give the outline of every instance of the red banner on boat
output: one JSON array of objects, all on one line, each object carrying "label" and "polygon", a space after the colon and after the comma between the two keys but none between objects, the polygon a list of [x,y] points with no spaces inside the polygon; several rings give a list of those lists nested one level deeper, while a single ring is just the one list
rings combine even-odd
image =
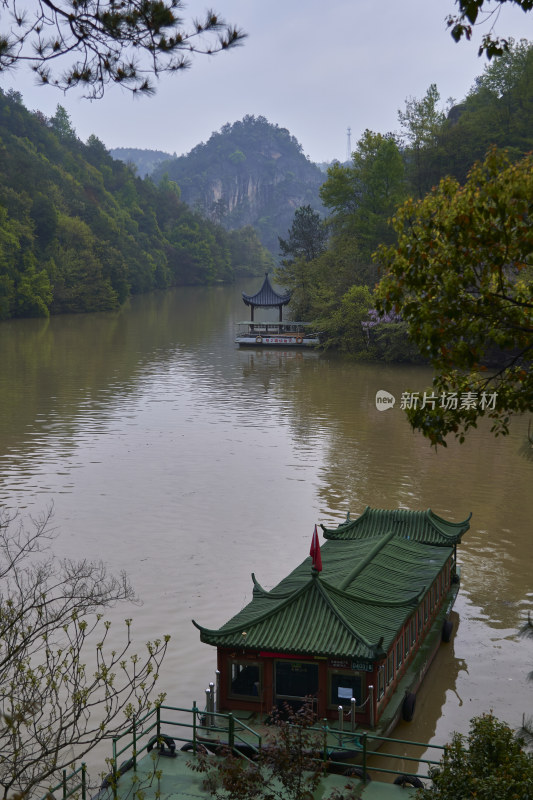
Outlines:
[{"label": "red banner on boat", "polygon": [[320,545],[318,537],[317,526],[315,526],[312,538],[312,542],[310,550],[310,555],[312,558],[312,564],[314,568],[318,571],[322,571],[322,562],[321,558]]}]

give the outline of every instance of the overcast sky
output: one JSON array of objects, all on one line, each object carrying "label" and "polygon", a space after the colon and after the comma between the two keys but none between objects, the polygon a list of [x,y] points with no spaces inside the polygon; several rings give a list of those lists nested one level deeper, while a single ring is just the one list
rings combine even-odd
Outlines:
[{"label": "overcast sky", "polygon": [[[347,153],[347,126],[351,126],[353,147],[365,128],[380,132],[399,131],[397,113],[408,97],[422,97],[431,83],[436,83],[444,103],[449,96],[461,101],[487,62],[476,55],[481,32],[474,41],[455,44],[445,26],[445,17],[455,9],[451,0],[262,0],[213,0],[213,8],[228,21],[244,29],[249,35],[242,47],[211,57],[196,56],[191,70],[159,78],[156,97],[135,99],[117,86],[107,89],[105,99],[91,102],[69,93],[65,95],[50,87],[35,87],[32,75],[23,69],[0,77],[1,87],[21,90],[26,107],[52,115],[58,103],[66,108],[79,137],[84,141],[94,132],[108,147],[135,147],[184,154],[227,122],[232,123],[247,114],[260,115],[288,130],[300,141],[306,154],[314,161],[344,160]],[[533,40],[533,13],[504,7],[496,26],[498,34]],[[195,0],[189,0],[187,16],[203,16],[206,5]],[[489,31],[490,23],[480,30]]]}]

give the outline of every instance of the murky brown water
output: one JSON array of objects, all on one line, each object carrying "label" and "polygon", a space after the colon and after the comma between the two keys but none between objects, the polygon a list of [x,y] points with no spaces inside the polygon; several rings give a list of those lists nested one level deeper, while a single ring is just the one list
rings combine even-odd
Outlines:
[{"label": "murky brown water", "polygon": [[[533,643],[517,640],[516,632],[533,600],[533,462],[521,455],[528,420],[516,421],[510,438],[493,440],[486,427],[472,433],[466,442],[435,453],[421,437],[412,433],[398,407],[381,413],[375,407],[376,390],[386,389],[398,398],[402,391],[423,390],[431,380],[428,369],[347,363],[314,353],[237,350],[233,343],[234,322],[247,317],[238,288],[182,289],[135,300],[120,313],[1,323],[0,328],[0,502],[35,515],[53,503],[58,555],[105,558],[113,569],[126,568],[145,603],[139,608],[112,611],[116,623],[132,614],[140,641],[169,631],[173,641],[161,681],[174,705],[201,703],[215,664],[215,651],[201,643],[191,617],[212,628],[221,624],[251,597],[250,572],[255,571],[262,586],[272,586],[307,555],[315,521],[331,525],[362,512],[365,506],[427,508],[457,521],[473,512],[471,527],[459,552],[464,570],[453,643],[443,647],[419,694],[415,722],[398,727],[398,737],[443,743],[454,729],[467,730],[471,716],[490,709],[513,725],[519,725],[524,711],[533,711],[533,687],[525,681],[533,662]],[[239,288],[253,291],[257,280]]]}]

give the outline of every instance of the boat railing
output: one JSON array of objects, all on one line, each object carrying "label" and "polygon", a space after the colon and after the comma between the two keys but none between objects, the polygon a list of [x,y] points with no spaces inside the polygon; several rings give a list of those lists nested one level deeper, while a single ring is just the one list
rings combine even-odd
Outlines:
[{"label": "boat railing", "polygon": [[[264,746],[261,734],[231,713],[201,710],[195,702],[192,708],[158,705],[141,718],[135,718],[122,734],[112,737],[112,758],[106,760],[111,771],[100,788],[110,789],[114,800],[118,799],[118,787],[121,777],[130,770],[136,771],[144,749],[149,752],[155,749],[155,756],[176,756],[176,743],[182,743],[181,749],[196,755],[208,749],[216,753],[219,749],[232,752],[253,762]],[[365,781],[370,772],[394,774],[405,773],[405,761],[415,766],[408,773],[428,777],[427,768],[438,765],[441,761],[408,754],[404,748],[414,747],[441,753],[446,750],[443,746],[384,737],[361,731],[345,730],[330,725],[328,719],[307,729],[316,734],[315,760],[323,765],[324,770],[340,768],[346,770],[348,759],[361,765],[360,774]],[[86,766],[82,765],[69,774],[64,770],[61,782],[48,790],[41,800],[66,800],[74,794],[82,800],[87,800]],[[384,743],[404,746],[400,754],[384,753],[378,748]],[[376,762],[383,758],[402,761],[401,770],[393,769]],[[426,774],[421,774],[421,765],[426,765]],[[125,755],[129,756],[119,764],[120,759]]]},{"label": "boat railing", "polygon": [[[202,726],[209,737],[218,736],[218,740],[212,741],[211,737],[208,743],[212,745],[216,744],[223,749],[229,750],[251,760],[260,753],[262,745],[262,736],[255,730],[240,719],[234,716],[231,712],[225,713],[214,711],[204,711],[201,718]],[[201,736],[200,744],[205,745],[207,740]]]},{"label": "boat railing", "polygon": [[[326,718],[322,723],[309,727],[307,732],[316,734],[313,761],[323,764],[324,771],[340,771],[347,775],[350,774],[350,770],[364,781],[370,780],[370,773],[390,774],[405,778],[406,782],[415,777],[419,779],[429,779],[429,769],[440,764],[441,754],[445,752],[446,746],[430,744],[375,735],[362,730],[349,731],[331,726]],[[410,754],[405,749],[414,747],[432,751],[433,758]],[[384,752],[380,749],[382,744],[403,745],[401,753]],[[401,761],[401,768],[394,768],[384,765],[384,760]]]},{"label": "boat railing", "polygon": [[61,792],[61,796],[62,800],[67,800],[74,795],[80,800],[86,800],[87,796],[87,775],[86,764],[82,763],[80,767],[67,774],[67,770],[62,770],[62,780],[55,786],[50,788],[41,800],[47,800],[51,797],[54,797],[56,792]]}]

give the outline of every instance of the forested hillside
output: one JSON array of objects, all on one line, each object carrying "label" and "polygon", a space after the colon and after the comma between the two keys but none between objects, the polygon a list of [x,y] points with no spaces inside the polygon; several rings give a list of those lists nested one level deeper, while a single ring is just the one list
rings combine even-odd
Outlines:
[{"label": "forested hillside", "polygon": [[[323,335],[323,344],[356,357],[382,357],[393,360],[421,358],[406,335],[406,325],[394,314],[380,320],[372,310],[375,304],[374,287],[387,271],[391,250],[381,250],[388,258],[375,254],[379,247],[395,247],[399,229],[404,233],[417,223],[416,219],[398,210],[408,198],[419,199],[442,196],[464,183],[475,162],[483,160],[490,147],[505,149],[511,162],[524,163],[525,154],[533,150],[533,45],[524,40],[510,45],[509,52],[490,62],[462,102],[444,108],[437,86],[431,85],[422,99],[408,98],[404,109],[399,112],[400,134],[383,134],[367,130],[356,144],[350,164],[332,164],[320,192],[321,200],[330,213],[325,222],[305,208],[297,210],[284,250],[282,264],[277,274],[278,283],[293,290],[292,311],[299,317],[315,320]],[[428,221],[424,268],[426,272],[438,244],[453,239],[451,232],[439,236],[436,225]],[[474,239],[479,226],[474,231],[470,215],[459,215],[461,235],[472,234],[470,246],[472,250],[480,243]],[[452,272],[460,260],[451,246],[446,262]],[[409,275],[414,285],[423,278],[419,267]],[[450,176],[444,189],[435,188],[445,176]],[[398,220],[403,219],[404,230]]]},{"label": "forested hillside", "polygon": [[242,121],[224,125],[220,131],[212,134],[207,143],[199,144],[185,156],[162,163],[155,169],[153,176],[156,181],[165,174],[180,186],[183,200],[206,217],[230,230],[252,225],[257,231],[263,244],[277,257],[278,251],[278,236],[286,233],[296,208],[303,205],[310,205],[316,210],[322,209],[319,192],[325,174],[303,154],[301,144],[285,129],[271,124],[263,117],[246,116]]},{"label": "forested hillside", "polygon": [[181,201],[178,185],[164,178],[157,187],[151,180],[141,180],[122,162],[113,160],[101,142],[92,135],[85,145],[77,137],[62,106],[50,120],[39,112],[29,113],[17,91],[0,95],[0,319],[56,313],[110,310],[118,307],[129,295],[184,284],[197,284],[231,280],[240,272],[262,273],[272,262],[251,228],[229,233],[193,211]]}]

